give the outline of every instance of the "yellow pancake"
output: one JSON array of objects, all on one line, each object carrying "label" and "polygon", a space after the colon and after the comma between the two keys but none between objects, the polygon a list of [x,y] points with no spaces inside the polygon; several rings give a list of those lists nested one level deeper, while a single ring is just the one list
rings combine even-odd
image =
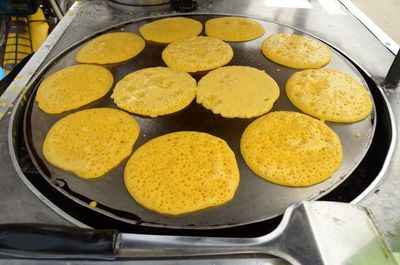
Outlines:
[{"label": "yellow pancake", "polygon": [[174,70],[166,67],[155,67],[140,70],[127,75],[122,80],[118,82],[114,89],[112,96],[116,105],[120,108],[133,113],[143,115],[154,117],[167,114],[173,113],[183,109],[190,104],[195,97],[196,80],[189,75],[188,73]]},{"label": "yellow pancake", "polygon": [[143,50],[145,46],[145,41],[139,36],[133,33],[125,32],[112,32],[101,35],[90,41],[84,46],[79,51],[76,56],[76,61],[80,63],[106,64],[110,64],[123,62],[132,58],[139,54]]},{"label": "yellow pancake", "polygon": [[36,100],[40,109],[50,114],[58,114],[67,111],[79,108],[92,102],[104,96],[113,85],[113,76],[109,70],[100,66],[92,65],[73,65],[65,68],[47,77],[40,85],[37,92]]},{"label": "yellow pancake", "polygon": [[286,92],[290,101],[298,108],[304,112],[317,118],[328,121],[348,123],[355,122],[363,119],[369,115],[372,110],[372,102],[366,88],[360,83],[347,74],[331,69],[312,69],[298,72],[292,75],[289,79],[286,85]]},{"label": "yellow pancake", "polygon": [[270,36],[262,42],[262,53],[269,59],[279,64],[290,67],[299,69],[314,68],[319,68],[327,64],[331,59],[331,51],[326,45],[319,41],[306,37],[293,34],[283,33],[278,33]]},{"label": "yellow pancake", "polygon": [[245,130],[242,136],[240,145],[242,155],[246,163],[253,172],[269,182],[287,186],[309,186],[323,181],[330,177],[340,166],[342,159],[342,147],[338,135],[331,129],[321,121],[300,113],[292,112],[280,111],[278,112],[272,112],[259,118],[250,124]]},{"label": "yellow pancake", "polygon": [[230,45],[218,39],[209,37],[200,36],[176,41],[169,44],[162,52],[162,58],[167,66],[179,70],[192,73],[197,72],[206,71],[220,67],[230,62],[233,56],[233,51]]},{"label": "yellow pancake", "polygon": [[191,212],[223,204],[232,199],[239,184],[239,172],[234,153],[224,140],[206,133],[185,131],[181,131],[154,138],[137,149],[129,160],[125,169],[125,185],[132,197],[141,205],[151,210],[164,214],[177,215]]},{"label": "yellow pancake", "polygon": [[247,18],[239,17],[222,17],[208,20],[205,24],[205,31],[206,35],[212,37],[231,42],[236,42],[247,41],[255,39],[261,36],[265,33],[263,26],[259,23],[253,20]]},{"label": "yellow pancake", "polygon": [[225,66],[210,72],[200,80],[196,92],[196,101],[214,113],[227,118],[249,118],[258,116],[266,113],[271,110],[280,93],[280,90],[276,82],[267,74],[263,71],[247,66]]},{"label": "yellow pancake", "polygon": [[190,37],[199,35],[202,30],[202,24],[199,22],[193,19],[181,17],[171,17],[157,20],[153,22],[145,24],[139,28],[139,31],[145,40],[151,41],[159,43],[170,43],[177,40],[185,39]]},{"label": "yellow pancake", "polygon": [[49,131],[45,139],[43,147],[43,153],[46,159],[52,164],[64,170],[69,171],[82,178],[87,179],[94,179],[102,176],[115,167],[132,152],[133,145],[138,137],[140,129],[135,119],[130,115],[120,110],[107,108],[96,108],[80,111],[69,115],[61,119],[54,124]]}]

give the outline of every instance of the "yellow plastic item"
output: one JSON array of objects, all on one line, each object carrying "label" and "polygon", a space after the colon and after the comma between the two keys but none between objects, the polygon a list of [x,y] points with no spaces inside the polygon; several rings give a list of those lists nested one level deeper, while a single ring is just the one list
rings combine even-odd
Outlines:
[{"label": "yellow plastic item", "polygon": [[[7,64],[17,64],[28,55],[33,52],[37,50],[47,37],[48,33],[49,26],[47,22],[43,12],[40,7],[35,14],[29,15],[27,17],[29,24],[24,27],[25,31],[24,33],[14,33],[10,32],[7,36],[5,52],[2,66],[4,69]],[[25,18],[15,17],[11,17],[11,21],[20,21]],[[6,68],[5,71],[7,73],[10,71]]]},{"label": "yellow plastic item", "polygon": [[36,51],[41,45],[44,42],[48,35],[49,26],[47,22],[41,20],[46,20],[46,19],[41,8],[39,8],[37,12],[34,14],[28,16],[30,27],[31,36],[32,40],[32,47],[33,51]]}]

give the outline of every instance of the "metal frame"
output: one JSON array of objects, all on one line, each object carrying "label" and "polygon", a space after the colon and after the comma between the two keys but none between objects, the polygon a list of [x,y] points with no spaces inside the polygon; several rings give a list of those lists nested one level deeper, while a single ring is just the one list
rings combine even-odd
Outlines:
[{"label": "metal frame", "polygon": [[[336,38],[327,38],[327,34],[323,34],[322,38],[332,40],[334,46],[338,46],[337,34],[335,34],[335,25],[340,23],[351,24],[364,39],[367,38],[369,46],[375,52],[368,58],[363,58],[353,43],[348,42],[345,36],[345,43],[339,42],[341,47],[341,45],[348,44],[347,46],[342,46],[351,57],[355,61],[359,62],[364,71],[369,73],[374,81],[379,84],[383,79],[392,61],[397,50],[392,51],[385,43],[386,38],[383,36],[378,37],[379,31],[375,31],[376,25],[367,23],[358,15],[357,11],[348,5],[349,1],[337,1],[348,10],[336,21],[331,23],[330,36],[336,36]],[[400,202],[400,196],[397,191],[399,181],[395,176],[400,168],[398,164],[400,153],[400,148],[398,145],[391,148],[383,166],[387,172],[386,174],[381,174],[375,182],[368,188],[367,197],[363,199],[357,198],[353,203],[361,204],[368,207],[372,207],[373,212],[377,218],[378,224],[390,239],[395,231],[394,225],[398,218],[399,214],[395,211],[386,211],[382,205],[391,205],[394,207]],[[223,9],[229,13],[235,13],[240,14],[240,10],[246,10],[249,16],[261,18],[262,19],[269,18],[275,21],[280,21],[284,24],[290,24],[297,18],[304,18],[304,14],[310,17],[305,20],[300,19],[300,29],[309,28],[311,33],[317,35],[321,34],[318,28],[327,25],[324,16],[329,19],[338,17],[323,14],[319,14],[318,8],[315,10],[291,9],[277,8],[264,9],[253,6],[247,6],[257,1],[252,2],[233,0],[228,2],[218,1],[212,4],[207,1],[208,7],[215,10]],[[400,94],[394,90],[386,90],[380,86],[380,92],[384,95],[385,101],[392,103],[393,110],[389,110],[390,120],[395,121],[394,114],[398,115],[400,111],[398,104],[400,101]],[[28,64],[24,74],[23,79],[30,79],[30,78],[39,66],[47,58],[41,58],[37,57]],[[74,30],[74,24],[71,17],[76,15],[72,13],[66,15],[56,28],[60,35],[71,25]],[[55,46],[56,42],[51,42],[51,34],[49,38],[39,51],[44,56],[54,56],[56,49],[51,50]],[[111,17],[115,16],[117,23],[125,20],[129,15],[119,11],[117,18],[114,12],[102,12],[103,17],[106,13]],[[394,143],[398,133],[398,128],[393,126],[392,131],[393,138],[391,143]],[[1,107],[0,112],[6,113],[4,119],[0,121],[4,126],[10,117]],[[78,3],[92,8],[102,1],[96,3],[88,1],[89,2]],[[253,260],[245,258],[236,264],[252,264]],[[321,23],[308,23],[309,18],[321,19]],[[169,264],[162,261],[149,261],[148,264]],[[92,26],[92,30],[97,30],[101,28],[101,23]],[[308,0],[312,4],[319,5],[319,0]],[[73,11],[78,12],[77,2],[74,4]],[[199,4],[199,10],[204,11],[208,10]],[[65,43],[58,43],[58,49],[62,48]],[[86,29],[81,29],[81,33],[87,33]],[[9,90],[17,84],[13,83],[8,89]],[[196,264],[193,260],[187,263]],[[56,37],[66,41],[61,36]],[[248,9],[243,9],[246,4]],[[65,27],[62,31],[59,27]],[[48,209],[42,209],[45,213]],[[140,260],[138,264],[144,264]],[[23,87],[29,82],[25,80],[26,82]],[[67,42],[64,47],[69,45]],[[85,19],[84,16],[79,19]],[[12,99],[9,104],[13,103]],[[226,5],[222,6],[222,2]],[[69,23],[65,23],[70,19]],[[378,193],[378,189],[382,190]],[[51,220],[59,220],[55,218]],[[8,104],[6,111],[8,111]],[[59,264],[65,264],[61,262]]]}]

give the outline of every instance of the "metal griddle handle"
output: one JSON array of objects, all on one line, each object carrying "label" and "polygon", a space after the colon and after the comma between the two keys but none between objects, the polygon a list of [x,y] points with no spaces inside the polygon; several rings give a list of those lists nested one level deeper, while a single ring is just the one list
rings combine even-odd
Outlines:
[{"label": "metal griddle handle", "polygon": [[394,89],[397,87],[398,87],[400,79],[400,50],[399,50],[387,74],[382,84],[383,87],[387,89]]}]

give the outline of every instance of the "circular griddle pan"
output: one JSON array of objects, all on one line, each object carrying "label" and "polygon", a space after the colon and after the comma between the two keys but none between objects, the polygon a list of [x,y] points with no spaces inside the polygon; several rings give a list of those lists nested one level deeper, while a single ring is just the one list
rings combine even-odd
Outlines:
[{"label": "circular griddle pan", "polygon": [[[60,119],[74,112],[89,108],[105,107],[116,108],[110,97],[112,90],[103,98],[85,107],[58,115],[48,115],[39,109],[34,98],[40,80],[65,67],[76,64],[75,55],[86,42],[100,34],[111,31],[126,31],[138,34],[138,29],[141,25],[156,20],[152,18],[129,22],[106,29],[74,45],[51,62],[52,67],[42,75],[38,76],[30,89],[35,89],[26,108],[24,130],[30,155],[40,174],[56,189],[72,200],[97,212],[124,222],[154,227],[193,229],[211,229],[237,226],[267,220],[282,214],[287,207],[294,202],[302,200],[315,200],[327,194],[347,178],[360,162],[366,153],[372,140],[376,124],[375,115],[375,108],[369,116],[360,122],[348,124],[327,123],[340,137],[343,147],[344,161],[332,177],[321,183],[308,187],[286,187],[270,183],[255,175],[246,165],[240,153],[239,143],[243,130],[255,119],[228,119],[214,114],[195,102],[180,112],[157,118],[135,117],[140,125],[141,131],[134,150],[151,139],[172,132],[185,130],[206,132],[224,139],[235,152],[240,171],[240,184],[233,200],[221,206],[179,216],[162,215],[146,209],[133,200],[125,188],[123,180],[123,173],[127,159],[100,179],[90,181],[81,179],[48,163],[43,157],[42,146],[46,135],[52,125]],[[234,57],[228,65],[248,65],[266,71],[278,84],[281,89],[281,95],[271,111],[299,111],[289,102],[284,89],[286,82],[291,75],[299,70],[281,66],[265,58],[261,52],[261,42],[271,34],[284,32],[313,37],[301,31],[283,25],[257,20],[266,28],[266,33],[261,37],[252,41],[229,44],[233,47]],[[117,65],[106,66],[114,74],[115,84],[126,75],[137,70],[148,67],[165,66],[161,58],[161,53],[165,46],[147,42],[144,51],[130,61]],[[330,63],[324,67],[338,70],[350,75],[368,87],[361,75],[349,61],[331,46],[333,55]],[[203,23],[217,15],[192,15],[188,16]],[[91,201],[97,202],[97,207],[91,209],[89,205]]]}]

